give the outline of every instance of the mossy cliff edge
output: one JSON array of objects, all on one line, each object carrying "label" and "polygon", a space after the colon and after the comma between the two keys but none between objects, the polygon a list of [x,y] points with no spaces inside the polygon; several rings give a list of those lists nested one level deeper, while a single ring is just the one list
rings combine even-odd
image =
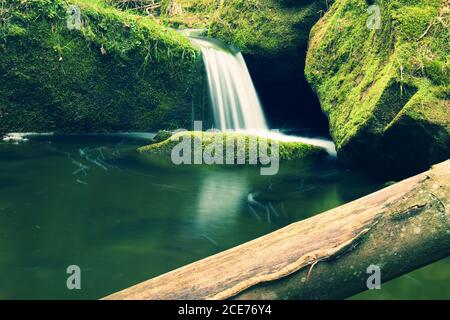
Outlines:
[{"label": "mossy cliff edge", "polygon": [[[449,32],[449,13],[447,1],[437,0],[392,0],[388,1],[336,0],[326,14],[312,29],[310,39],[305,71],[309,82],[319,96],[322,109],[328,117],[332,136],[337,148],[340,159],[353,167],[372,170],[391,176],[406,176],[426,169],[429,165],[450,157],[449,61],[448,56],[450,39]],[[380,28],[371,29],[366,26],[369,16],[367,9],[370,4],[378,5],[381,13]]]},{"label": "mossy cliff edge", "polygon": [[[181,0],[161,0],[162,7],[160,18],[164,23],[178,29],[191,28],[204,28],[208,36],[219,39],[230,45],[236,46],[245,54],[262,57],[292,54],[299,54],[298,47],[306,47],[308,39],[309,31],[314,24],[320,18],[321,12],[326,9],[326,0],[320,0]],[[167,8],[176,3],[178,10],[171,10]]]},{"label": "mossy cliff edge", "polygon": [[[155,130],[161,128],[190,127],[193,99],[196,99],[194,88],[198,88],[202,81],[200,74],[202,69],[200,54],[194,49],[186,38],[160,25],[151,19],[118,10],[100,0],[12,0],[3,2],[0,25],[0,132],[21,131],[89,132],[137,130]],[[69,30],[66,24],[68,5],[80,7],[81,25],[78,29]]]}]

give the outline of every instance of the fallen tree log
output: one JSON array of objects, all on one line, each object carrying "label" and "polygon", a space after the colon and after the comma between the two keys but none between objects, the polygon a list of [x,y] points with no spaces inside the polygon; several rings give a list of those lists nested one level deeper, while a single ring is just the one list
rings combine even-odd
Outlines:
[{"label": "fallen tree log", "polygon": [[357,200],[313,217],[293,224],[257,239],[154,278],[109,296],[104,299],[330,299],[345,298],[367,289],[366,282],[369,275],[366,271],[370,265],[379,266],[383,282],[450,255],[450,159],[435,166],[430,170]]}]

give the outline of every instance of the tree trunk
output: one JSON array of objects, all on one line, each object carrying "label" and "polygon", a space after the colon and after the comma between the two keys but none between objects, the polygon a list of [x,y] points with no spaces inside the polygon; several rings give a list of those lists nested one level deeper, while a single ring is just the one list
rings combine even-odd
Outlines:
[{"label": "tree trunk", "polygon": [[308,219],[293,224],[257,239],[165,274],[106,297],[106,299],[225,299],[229,298],[246,299],[331,299],[345,298],[367,289],[367,268],[371,265],[379,266],[383,282],[450,255],[450,159],[428,171],[362,198]]}]

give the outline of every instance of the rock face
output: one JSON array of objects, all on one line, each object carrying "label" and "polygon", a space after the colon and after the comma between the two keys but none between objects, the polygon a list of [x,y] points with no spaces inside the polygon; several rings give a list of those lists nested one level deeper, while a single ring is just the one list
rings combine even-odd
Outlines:
[{"label": "rock face", "polygon": [[[413,0],[370,1],[360,0],[336,0],[326,14],[313,28],[311,32],[305,72],[308,80],[320,99],[322,109],[329,119],[331,134],[338,150],[339,157],[346,163],[356,168],[367,169],[392,177],[403,177],[426,169],[429,165],[450,157],[450,138],[449,71],[448,54],[450,48],[448,1],[436,0]],[[375,19],[380,12],[380,22],[378,30]],[[367,11],[370,4],[378,5]]]},{"label": "rock face", "polygon": [[202,86],[202,68],[200,56],[185,37],[160,25],[157,21],[117,10],[101,1],[77,0],[69,2],[78,8],[80,15],[69,22],[70,8],[64,0],[46,1],[9,1],[1,8],[0,31],[0,132],[52,131],[59,132],[95,132],[137,130],[153,130],[178,127],[189,128],[192,115],[192,106],[196,96],[196,89]]}]

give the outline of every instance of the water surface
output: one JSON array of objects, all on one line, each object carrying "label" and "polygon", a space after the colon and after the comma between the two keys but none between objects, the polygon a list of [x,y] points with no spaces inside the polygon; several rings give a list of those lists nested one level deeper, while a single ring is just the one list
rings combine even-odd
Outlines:
[{"label": "water surface", "polygon": [[[273,176],[260,176],[258,167],[230,167],[186,166],[178,167],[163,163],[142,161],[133,150],[149,142],[133,136],[39,136],[20,144],[0,143],[0,299],[96,299],[142,281],[268,233],[295,221],[300,220],[358,198],[381,188],[384,182],[341,168],[332,157],[314,162],[281,163],[279,175]],[[69,291],[66,287],[66,268],[70,265],[79,265],[82,272],[82,289]],[[407,289],[394,288],[386,296],[398,298]]]}]

